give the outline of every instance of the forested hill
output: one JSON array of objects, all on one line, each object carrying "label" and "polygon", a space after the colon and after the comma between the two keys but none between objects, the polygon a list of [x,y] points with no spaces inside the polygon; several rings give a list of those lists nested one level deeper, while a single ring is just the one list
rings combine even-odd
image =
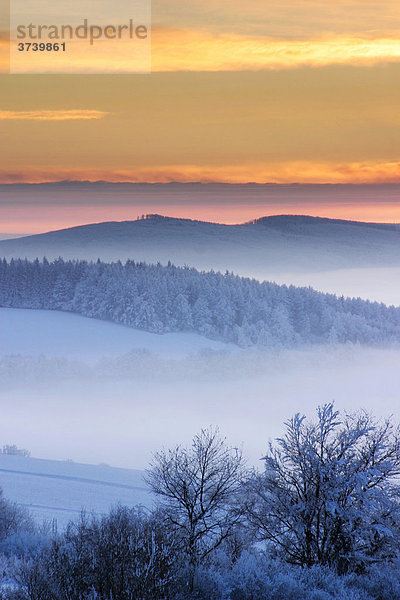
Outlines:
[{"label": "forested hill", "polygon": [[400,230],[397,225],[389,224],[364,223],[296,215],[282,215],[266,217],[238,225],[228,225],[151,215],[134,221],[96,223],[16,239],[0,241],[0,258],[27,258],[31,260],[44,257],[53,260],[61,256],[66,260],[82,260],[125,261],[133,257],[141,262],[166,264],[168,260],[179,266],[189,265],[201,270],[231,270],[243,276],[253,276],[259,279],[270,279],[285,273],[310,273],[343,269],[400,267]]},{"label": "forested hill", "polygon": [[211,338],[235,343],[242,347],[256,346],[265,347],[289,347],[303,344],[345,342],[369,344],[400,341],[400,309],[357,299],[347,299],[317,292],[310,288],[289,287],[243,278],[227,273],[199,272],[195,269],[137,263],[129,259],[126,264],[59,260],[53,262],[18,260],[0,261],[0,306],[6,307],[62,310],[123,324],[127,326],[158,333],[186,331],[197,332]]}]

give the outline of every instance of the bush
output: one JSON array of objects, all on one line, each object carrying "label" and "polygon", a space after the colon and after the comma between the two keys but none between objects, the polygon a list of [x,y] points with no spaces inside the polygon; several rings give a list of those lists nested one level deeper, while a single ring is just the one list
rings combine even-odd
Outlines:
[{"label": "bush", "polygon": [[120,600],[154,600],[165,597],[167,591],[176,577],[178,565],[174,539],[164,529],[157,512],[149,514],[140,509],[117,507],[104,517],[100,518],[82,516],[79,522],[70,524],[64,534],[55,539],[49,548],[33,560],[25,562],[19,573],[19,581],[20,589],[28,600],[89,600],[93,599],[106,600],[113,598]]}]

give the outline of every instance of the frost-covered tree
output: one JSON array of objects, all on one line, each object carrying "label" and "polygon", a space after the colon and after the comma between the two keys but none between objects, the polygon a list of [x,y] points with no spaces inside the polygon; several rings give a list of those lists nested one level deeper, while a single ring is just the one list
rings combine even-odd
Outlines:
[{"label": "frost-covered tree", "polygon": [[2,489],[0,487],[0,543],[7,539],[11,535],[18,533],[22,531],[27,532],[34,530],[33,522],[29,514],[26,510],[14,503],[4,498]]},{"label": "frost-covered tree", "polygon": [[177,535],[181,542],[181,547],[188,560],[189,566],[188,589],[192,592],[195,571],[197,567],[233,533],[241,517],[238,508],[238,495],[244,474],[244,462],[241,452],[237,449],[229,448],[216,429],[203,429],[194,439],[190,449],[178,446],[173,449],[156,453],[147,472],[147,482],[158,497],[166,518],[166,522]]},{"label": "frost-covered tree", "polygon": [[400,439],[399,428],[394,426],[390,420],[383,422],[377,421],[365,412],[341,416],[331,403],[318,408],[316,422],[309,422],[299,413],[286,423],[286,435],[270,444],[265,459],[265,470],[263,474],[254,474],[249,483],[246,510],[249,521],[260,540],[267,540],[271,546],[280,551],[288,562],[304,566],[319,564],[331,567],[341,573],[351,570],[361,570],[369,564],[393,558],[398,549],[400,529],[399,522],[398,484],[396,478],[400,473]]},{"label": "frost-covered tree", "polygon": [[31,454],[29,453],[31,452],[26,449],[22,448],[18,448],[15,444],[9,445],[11,444],[5,444],[1,450],[0,448],[0,454],[16,456],[20,456],[28,458]]}]

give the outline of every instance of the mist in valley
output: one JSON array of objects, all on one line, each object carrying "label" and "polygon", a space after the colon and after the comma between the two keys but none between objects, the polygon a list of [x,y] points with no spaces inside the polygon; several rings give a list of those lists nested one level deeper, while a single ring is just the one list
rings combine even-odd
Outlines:
[{"label": "mist in valley", "polygon": [[234,353],[203,353],[173,360],[150,354],[115,356],[96,363],[55,359],[46,361],[41,357],[41,369],[23,358],[8,362],[8,378],[3,359],[1,396],[2,400],[1,439],[30,449],[34,456],[98,464],[104,462],[121,467],[146,468],[154,451],[180,443],[188,443],[202,427],[217,425],[232,445],[242,448],[251,465],[259,465],[269,440],[282,434],[283,422],[299,411],[312,417],[316,406],[334,400],[337,408],[349,411],[365,409],[382,418],[398,411],[399,370],[400,348],[376,349],[350,345],[333,345],[276,352],[241,351]]}]

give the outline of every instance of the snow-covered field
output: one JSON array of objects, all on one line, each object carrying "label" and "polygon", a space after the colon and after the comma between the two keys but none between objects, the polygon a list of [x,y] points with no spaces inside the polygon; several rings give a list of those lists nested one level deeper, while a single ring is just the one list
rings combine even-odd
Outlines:
[{"label": "snow-covered field", "polygon": [[209,349],[214,351],[235,350],[235,346],[211,340],[196,334],[188,333],[181,334],[171,333],[160,335],[137,330],[117,324],[57,311],[0,308],[0,357],[7,355],[61,357],[84,360],[86,362],[92,362],[104,357],[109,357],[143,349],[162,356],[178,358]]},{"label": "snow-covered field", "polygon": [[142,471],[113,468],[106,465],[96,465],[79,464],[68,461],[55,461],[4,455],[0,455],[0,481],[5,497],[28,509],[38,522],[56,520],[58,527],[62,528],[69,520],[78,518],[82,510],[99,515],[107,513],[110,507],[120,503],[129,506],[140,504],[150,506],[152,502],[152,498],[146,487]]}]

